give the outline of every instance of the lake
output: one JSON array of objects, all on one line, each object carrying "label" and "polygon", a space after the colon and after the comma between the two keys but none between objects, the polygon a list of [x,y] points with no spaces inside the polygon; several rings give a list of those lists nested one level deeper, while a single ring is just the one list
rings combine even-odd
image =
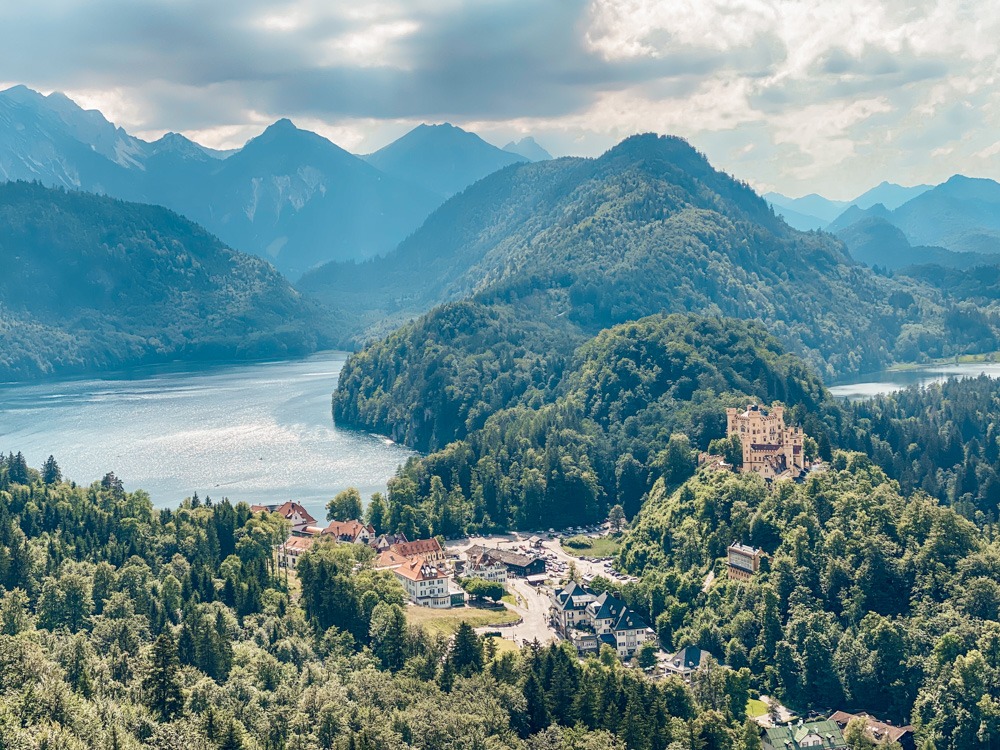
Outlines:
[{"label": "lake", "polygon": [[1000,377],[1000,363],[976,363],[974,364],[945,364],[899,370],[887,370],[858,378],[856,382],[838,384],[828,388],[835,397],[854,400],[868,398],[902,389],[912,385],[925,385],[937,382],[942,382],[952,377],[976,377],[982,374],[995,378]]},{"label": "lake", "polygon": [[154,368],[126,374],[0,386],[0,450],[24,453],[30,465],[39,468],[50,453],[55,456],[65,477],[86,485],[113,470],[129,490],[146,489],[157,507],[172,507],[192,494],[252,502],[300,501],[318,520],[325,518],[324,503],[349,485],[357,487],[365,499],[374,491],[384,491],[387,481],[412,452],[379,436],[338,428],[332,423],[330,398],[347,355],[342,352],[326,352],[301,360],[222,366],[199,370]]}]

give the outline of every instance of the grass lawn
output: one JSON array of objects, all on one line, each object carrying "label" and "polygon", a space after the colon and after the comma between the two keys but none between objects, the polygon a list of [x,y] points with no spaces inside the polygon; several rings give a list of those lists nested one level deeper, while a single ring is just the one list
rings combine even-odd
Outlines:
[{"label": "grass lawn", "polygon": [[471,606],[451,609],[434,609],[426,607],[407,606],[405,610],[408,623],[421,626],[431,635],[439,633],[449,636],[455,633],[460,623],[464,621],[475,627],[513,622],[519,619],[519,615],[505,607],[501,609],[490,609]]},{"label": "grass lawn", "polygon": [[493,637],[492,639],[496,647],[496,652],[497,656],[501,655],[506,652],[518,652],[519,648],[514,641],[501,638]]},{"label": "grass lawn", "polygon": [[502,596],[502,601],[510,605],[517,606],[528,607],[522,596],[515,592],[510,590]]},{"label": "grass lawn", "polygon": [[768,707],[764,702],[756,699],[749,699],[747,705],[747,715],[751,717],[756,717],[766,715],[768,712]]},{"label": "grass lawn", "polygon": [[620,535],[611,535],[594,538],[579,535],[561,541],[562,550],[570,555],[578,557],[582,556],[604,558],[616,555],[620,547]]}]

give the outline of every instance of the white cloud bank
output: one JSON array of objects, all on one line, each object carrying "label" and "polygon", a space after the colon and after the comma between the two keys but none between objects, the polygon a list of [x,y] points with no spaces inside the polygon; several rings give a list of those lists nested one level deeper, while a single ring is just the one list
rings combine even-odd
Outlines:
[{"label": "white cloud bank", "polygon": [[1000,177],[1000,6],[959,0],[578,0],[403,0],[349,4],[315,0],[40,0],[0,7],[0,65],[5,77],[46,91],[60,89],[133,131],[152,137],[174,129],[217,148],[238,145],[278,117],[287,116],[355,151],[371,151],[420,122],[449,120],[499,142],[529,132],[556,154],[596,154],[635,131],[655,131],[686,136],[718,165],[760,187],[795,194],[816,190],[834,197],[849,197],[886,178],[905,183],[941,181],[955,172]]}]

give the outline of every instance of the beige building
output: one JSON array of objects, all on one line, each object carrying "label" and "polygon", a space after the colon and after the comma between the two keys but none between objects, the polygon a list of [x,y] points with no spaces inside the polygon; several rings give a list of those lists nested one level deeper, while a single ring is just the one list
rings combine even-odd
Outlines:
[{"label": "beige building", "polygon": [[302,555],[309,551],[315,542],[317,538],[309,536],[290,536],[283,544],[278,546],[278,555],[279,567],[290,568],[294,569]]},{"label": "beige building", "polygon": [[802,429],[797,427],[786,427],[783,416],[783,407],[776,405],[769,410],[757,404],[750,404],[745,411],[741,412],[734,408],[727,409],[728,427],[726,436],[740,435],[743,449],[743,472],[754,472],[769,480],[784,475],[792,477],[798,476],[805,468],[804,437]]},{"label": "beige building", "polygon": [[469,556],[462,572],[464,578],[478,578],[506,585],[508,578],[508,573],[506,565],[486,554],[481,554]]},{"label": "beige building", "polygon": [[389,549],[397,554],[407,558],[411,558],[419,556],[430,562],[441,562],[445,560],[446,555],[437,539],[432,538],[430,539],[420,539],[412,541],[403,541],[392,544]]},{"label": "beige building", "polygon": [[[414,557],[394,566],[389,566],[405,590],[411,602],[415,605],[434,608],[447,608],[453,606],[459,606],[464,603],[464,595],[461,591],[455,592],[449,576],[443,569],[421,557]],[[383,553],[383,557],[393,553]]]},{"label": "beige building", "polygon": [[748,580],[759,571],[760,561],[763,556],[763,551],[752,547],[735,542],[727,548],[728,570],[729,578],[740,580]]}]

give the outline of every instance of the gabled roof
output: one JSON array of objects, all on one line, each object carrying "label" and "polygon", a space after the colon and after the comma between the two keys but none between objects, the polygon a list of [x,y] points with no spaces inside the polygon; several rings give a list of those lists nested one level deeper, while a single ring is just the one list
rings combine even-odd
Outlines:
[{"label": "gabled roof", "polygon": [[541,559],[537,556],[524,554],[505,549],[487,548],[480,545],[474,545],[466,551],[467,557],[478,555],[485,554],[507,565],[518,567],[526,567]]},{"label": "gabled roof", "polygon": [[302,518],[305,523],[310,524],[316,523],[316,519],[310,515],[304,507],[293,501],[288,501],[280,505],[251,505],[250,509],[252,513],[267,512],[272,512],[277,513],[287,519],[291,519],[296,513]]},{"label": "gabled roof", "polygon": [[594,598],[592,593],[576,582],[571,582],[565,587],[557,590],[554,595],[558,610],[566,611],[583,610]]},{"label": "gabled roof", "polygon": [[297,503],[289,501],[278,508],[277,512],[286,518],[290,518],[297,513],[301,516],[306,523],[311,524],[315,523],[316,519],[312,517],[304,507]]},{"label": "gabled roof", "polygon": [[314,537],[310,537],[292,536],[287,539],[284,544],[285,550],[303,552],[311,548],[316,541]]},{"label": "gabled roof", "polygon": [[667,664],[670,669],[679,670],[692,670],[700,668],[711,654],[695,646],[688,646],[668,657]]},{"label": "gabled roof", "polygon": [[396,574],[413,581],[425,581],[436,580],[446,578],[446,576],[438,567],[421,557],[416,557],[409,560],[393,570]]},{"label": "gabled roof", "polygon": [[437,539],[432,538],[430,539],[422,539],[397,543],[391,545],[390,549],[405,557],[411,557],[428,555],[441,553],[442,549]]},{"label": "gabled roof", "polygon": [[384,533],[371,541],[371,545],[377,547],[389,547],[394,544],[403,543],[408,541],[405,535],[401,532],[392,534]]},{"label": "gabled roof", "polygon": [[797,748],[804,739],[813,736],[818,736],[822,744],[810,746],[828,750],[847,747],[841,730],[835,721],[828,720],[802,722],[788,726],[768,727],[763,730],[770,744],[775,747]]},{"label": "gabled roof", "polygon": [[842,711],[836,711],[828,718],[843,729],[853,718],[860,718],[865,721],[867,730],[872,737],[878,741],[883,741],[887,738],[889,742],[897,742],[906,735],[915,732],[915,727],[911,725],[898,726],[881,721],[865,712],[854,714]]},{"label": "gabled roof", "polygon": [[632,610],[626,608],[620,615],[618,621],[612,628],[617,631],[622,630],[644,630],[648,628],[645,620]]},{"label": "gabled roof", "polygon": [[341,539],[347,539],[353,541],[357,539],[363,531],[367,530],[369,534],[374,534],[374,528],[369,525],[367,526],[357,520],[343,521],[332,520],[329,524],[321,533],[327,535],[331,535]]},{"label": "gabled roof", "polygon": [[375,560],[373,567],[377,569],[394,569],[409,562],[409,559],[394,552],[391,550],[384,550]]},{"label": "gabled roof", "polygon": [[500,567],[505,570],[505,566],[499,561],[485,554],[483,554],[473,557],[468,560],[468,569],[475,569],[495,567]]},{"label": "gabled roof", "polygon": [[626,604],[606,590],[605,592],[596,597],[592,606],[592,611],[595,611],[594,617],[599,620],[608,619],[617,620],[623,612],[627,610]]}]

